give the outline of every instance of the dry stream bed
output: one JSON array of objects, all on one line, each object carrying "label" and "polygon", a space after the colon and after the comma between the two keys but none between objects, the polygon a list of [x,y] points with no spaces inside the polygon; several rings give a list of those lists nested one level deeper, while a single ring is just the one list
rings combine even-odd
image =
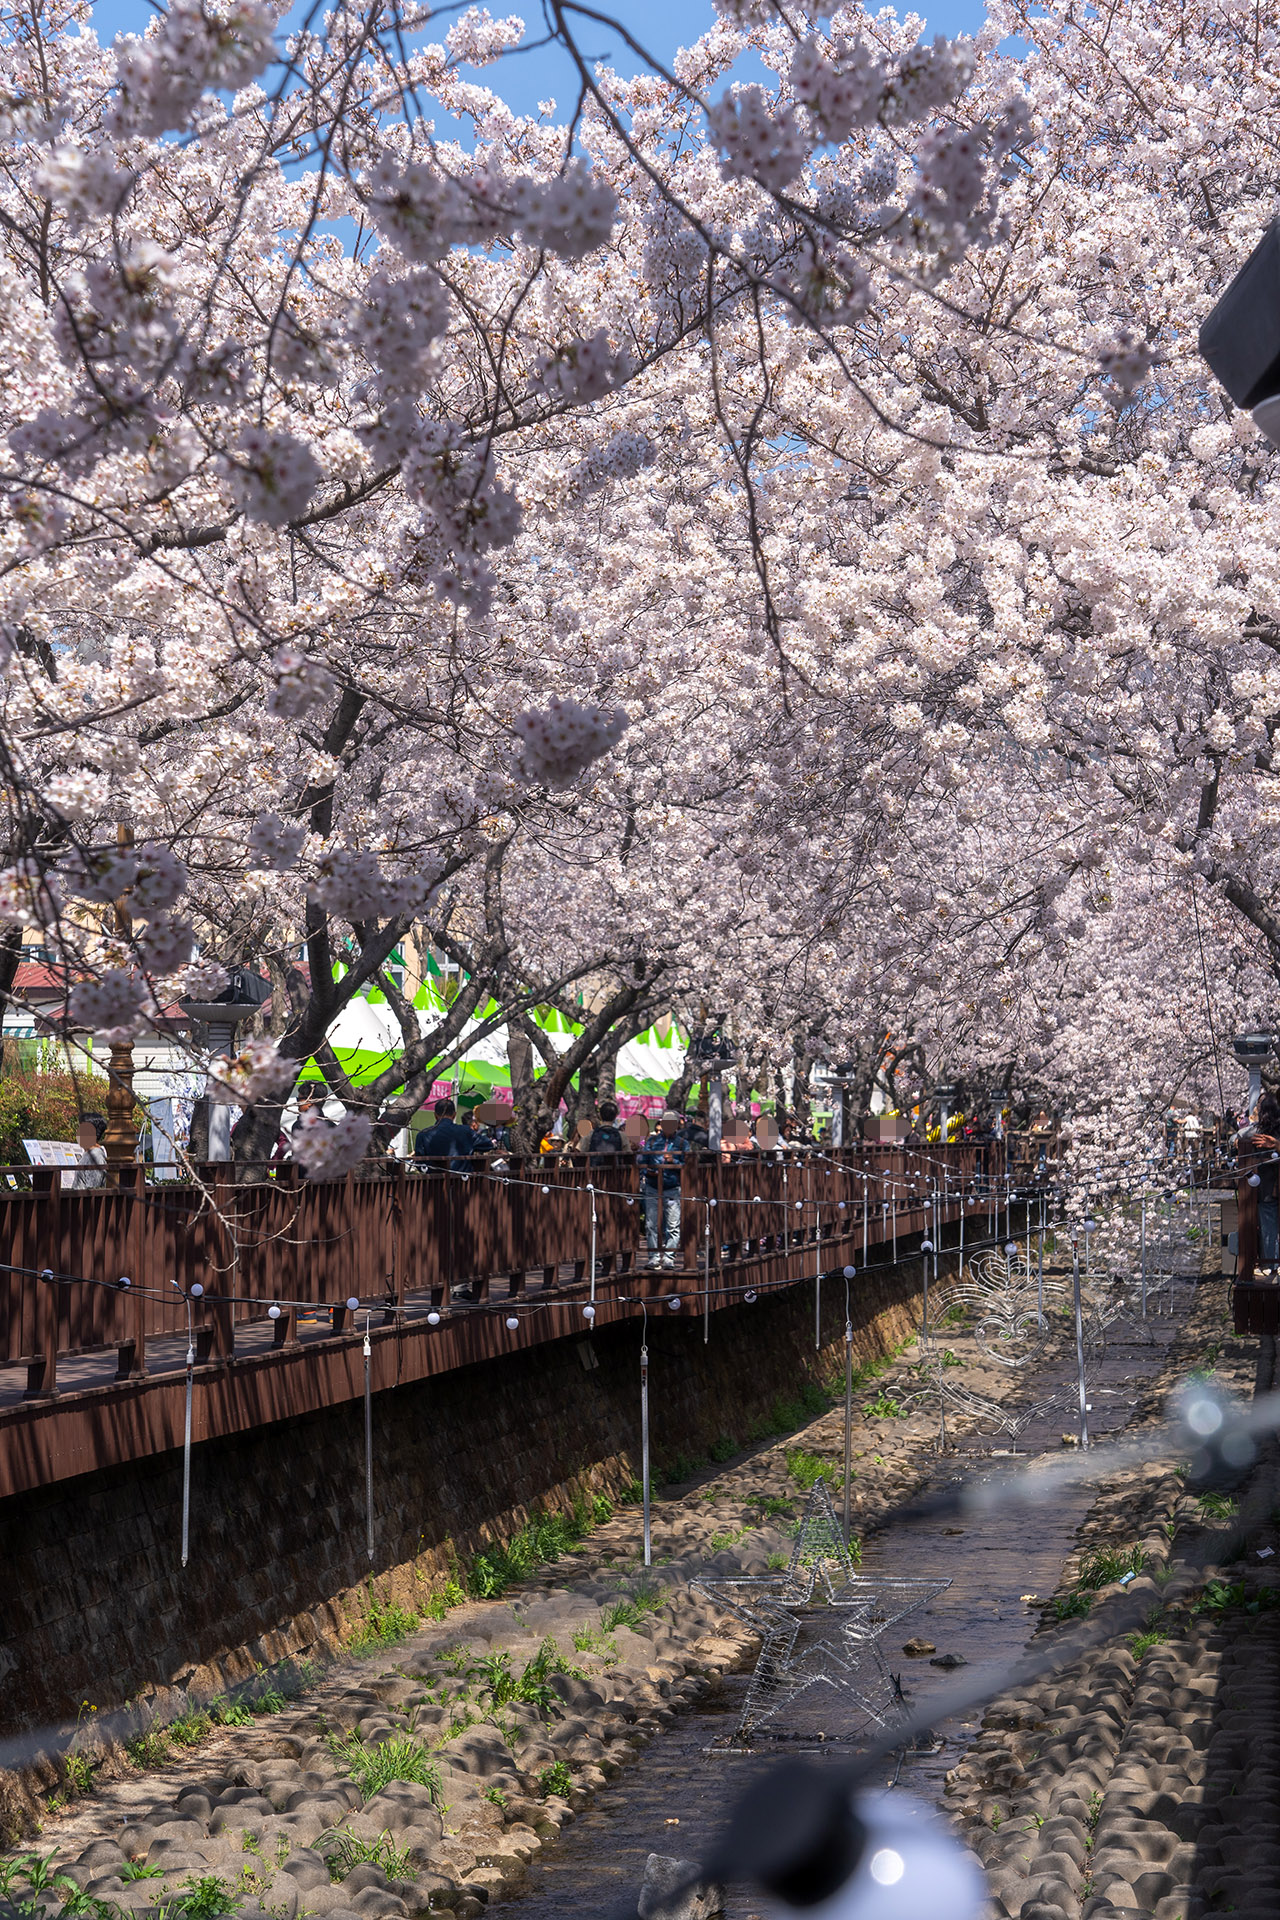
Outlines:
[{"label": "dry stream bed", "polygon": [[[735,1722],[756,1643],[688,1585],[695,1573],[764,1572],[788,1556],[807,1481],[823,1462],[839,1477],[844,1419],[838,1407],[786,1440],[737,1458],[654,1507],[654,1568],[639,1566],[640,1515],[622,1509],[572,1551],[500,1600],[468,1604],[361,1661],[336,1666],[270,1715],[216,1728],[194,1748],[147,1771],[110,1763],[26,1845],[64,1878],[41,1891],[13,1868],[0,1920],[25,1910],[102,1920],[112,1910],[171,1920],[213,1920],[234,1899],[244,1920],[294,1920],[300,1913],[369,1920],[449,1908],[463,1920],[500,1901],[520,1901],[525,1920],[625,1909],[651,1850],[696,1856],[762,1756],[707,1751]],[[1169,1463],[1050,1499],[1033,1513],[997,1506],[980,1524],[902,1523],[893,1512],[914,1490],[964,1472],[1003,1473],[1026,1461],[936,1456],[936,1416],[893,1412],[915,1383],[911,1351],[858,1396],[852,1505],[868,1568],[951,1576],[951,1589],[895,1632],[885,1651],[914,1697],[946,1682],[929,1649],[975,1662],[1015,1657],[1033,1633],[1067,1634],[1085,1606],[1103,1607],[1125,1566],[1142,1568],[1127,1590],[1148,1600],[1143,1626],[983,1714],[939,1726],[940,1751],[903,1760],[899,1784],[940,1802],[988,1868],[995,1915],[1061,1920],[1120,1912],[1166,1920],[1279,1912],[1280,1635],[1259,1550],[1275,1544],[1276,1508],[1266,1499],[1244,1543],[1227,1501],[1196,1502]],[[1252,1353],[1225,1335],[1222,1285],[1209,1281],[1134,1341],[1113,1340],[1093,1390],[1095,1432],[1153,1421],[1173,1381],[1207,1356],[1226,1385],[1248,1393]],[[967,1387],[1008,1397],[1011,1381],[960,1328],[947,1329]],[[1233,1564],[1183,1598],[1169,1564],[1187,1545]],[[1072,1356],[1061,1338],[1033,1379],[1015,1388],[1032,1400],[1069,1371]],[[1020,1452],[1060,1452],[1067,1422],[1059,1412],[1027,1429]],[[754,1912],[749,1898],[730,1896],[735,1920]]]}]

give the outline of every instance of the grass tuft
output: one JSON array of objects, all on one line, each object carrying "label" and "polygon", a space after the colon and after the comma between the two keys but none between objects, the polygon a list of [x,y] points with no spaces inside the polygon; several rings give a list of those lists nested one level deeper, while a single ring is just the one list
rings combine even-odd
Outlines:
[{"label": "grass tuft", "polygon": [[601,1624],[605,1633],[611,1633],[622,1627],[635,1627],[641,1622],[645,1613],[655,1611],[665,1604],[665,1595],[660,1588],[640,1587],[632,1598],[619,1600],[602,1609]]},{"label": "grass tuft", "polygon": [[825,1480],[834,1492],[843,1487],[843,1475],[833,1465],[818,1454],[797,1447],[786,1450],[785,1459],[788,1473],[804,1493],[810,1491],[819,1479]]},{"label": "grass tuft", "polygon": [[397,1644],[414,1632],[419,1624],[418,1614],[394,1601],[379,1602],[370,1588],[364,1613],[348,1633],[345,1642],[348,1651],[357,1655]]},{"label": "grass tuft", "polygon": [[1124,1548],[1104,1548],[1096,1550],[1082,1561],[1076,1583],[1077,1590],[1083,1592],[1095,1591],[1118,1580],[1126,1574],[1139,1574],[1145,1566],[1147,1557],[1139,1544]]},{"label": "grass tuft", "polygon": [[331,1736],[328,1743],[336,1761],[350,1773],[366,1801],[391,1782],[397,1780],[424,1785],[429,1789],[434,1805],[443,1805],[440,1767],[420,1741],[409,1737],[394,1738],[372,1746],[354,1732],[344,1736]]},{"label": "grass tuft", "polygon": [[404,1879],[411,1875],[411,1863],[409,1851],[397,1849],[389,1831],[385,1830],[373,1840],[363,1839],[346,1828],[339,1828],[334,1833],[323,1854],[332,1882],[340,1882],[359,1864],[372,1864],[382,1869],[389,1878]]},{"label": "grass tuft", "polygon": [[578,1493],[570,1510],[537,1514],[504,1545],[496,1545],[480,1553],[472,1563],[466,1582],[470,1593],[477,1598],[497,1597],[540,1565],[554,1564],[562,1555],[577,1545],[594,1526],[604,1524],[613,1514],[613,1504],[606,1495]]}]

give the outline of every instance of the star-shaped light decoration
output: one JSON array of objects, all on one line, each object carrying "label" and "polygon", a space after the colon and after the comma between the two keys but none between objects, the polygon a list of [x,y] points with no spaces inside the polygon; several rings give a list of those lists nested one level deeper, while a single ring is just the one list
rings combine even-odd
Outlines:
[{"label": "star-shaped light decoration", "polygon": [[878,1645],[881,1635],[908,1613],[943,1591],[951,1582],[860,1572],[846,1547],[825,1480],[819,1479],[811,1490],[788,1568],[768,1575],[711,1577],[693,1582],[695,1587],[761,1635],[762,1644],[736,1733],[736,1741],[747,1745],[754,1734],[783,1735],[778,1718],[812,1688],[825,1687],[840,1719],[822,1737],[848,1739],[870,1726],[882,1729],[902,1711],[902,1691],[885,1664]]}]

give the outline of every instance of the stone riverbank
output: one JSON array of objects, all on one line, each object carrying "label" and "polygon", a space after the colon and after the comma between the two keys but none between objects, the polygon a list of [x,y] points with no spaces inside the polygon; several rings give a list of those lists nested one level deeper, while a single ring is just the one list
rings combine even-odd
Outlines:
[{"label": "stone riverbank", "polygon": [[[268,1715],[214,1729],[194,1748],[145,1770],[105,1761],[85,1794],[47,1813],[35,1849],[103,1905],[144,1915],[203,1886],[206,1920],[223,1888],[235,1894],[245,1920],[294,1920],[299,1913],[374,1920],[447,1907],[464,1917],[524,1891],[541,1855],[591,1802],[625,1795],[627,1772],[677,1715],[712,1698],[724,1675],[749,1663],[755,1646],[687,1587],[694,1573],[764,1570],[788,1553],[805,1481],[822,1461],[836,1475],[842,1458],[842,1414],[837,1408],[797,1434],[708,1471],[655,1507],[653,1569],[638,1566],[639,1515],[624,1509],[558,1562],[501,1601],[469,1605],[362,1663],[334,1669]],[[1135,1854],[1123,1900],[1112,1853],[1125,1809],[1104,1805],[1109,1786],[1121,1795],[1136,1763],[1124,1731],[1146,1727],[1168,1673],[1175,1676],[1167,1712],[1194,1716],[1176,1665],[1202,1657],[1199,1641],[1235,1631],[1191,1609],[1181,1618],[1140,1652],[1105,1647],[1076,1672],[994,1706],[974,1748],[950,1774],[949,1804],[991,1872],[997,1913],[1041,1920],[1108,1911],[1098,1901],[1178,1920],[1168,1899],[1201,1883]],[[927,1402],[912,1416],[900,1411],[919,1382],[909,1353],[858,1392],[853,1500],[857,1529],[872,1539],[904,1498],[939,1468],[930,1444],[937,1424]],[[1070,1599],[1083,1555],[1116,1537],[1149,1551],[1152,1606],[1157,1605],[1168,1525],[1194,1519],[1176,1475],[1147,1471],[1099,1495],[1057,1598]],[[1205,1288],[1189,1321],[1170,1326],[1142,1363],[1148,1379],[1184,1371],[1221,1317],[1221,1289]],[[967,1386],[1008,1394],[1009,1380],[960,1329],[948,1333]],[[1187,1823],[1163,1773],[1143,1790],[1170,1799],[1169,1818]],[[1186,1741],[1162,1740],[1158,1768],[1179,1765]],[[41,1895],[36,1903],[56,1915],[66,1903],[66,1888]],[[1062,1339],[1047,1368],[1065,1365]],[[1217,1643],[1218,1669],[1233,1670]]]}]

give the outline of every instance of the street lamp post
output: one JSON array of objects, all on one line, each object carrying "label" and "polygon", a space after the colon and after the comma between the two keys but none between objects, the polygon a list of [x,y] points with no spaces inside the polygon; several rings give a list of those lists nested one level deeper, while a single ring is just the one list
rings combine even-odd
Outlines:
[{"label": "street lamp post", "polygon": [[[230,985],[216,1000],[202,1002],[183,1000],[179,1004],[187,1019],[205,1028],[210,1061],[219,1056],[229,1056],[233,1050],[236,1028],[255,1013],[271,994],[270,982],[250,969],[237,966],[229,969]],[[229,1106],[209,1102],[209,1161],[228,1161],[230,1157],[231,1114]],[[207,1093],[213,1091],[211,1072],[207,1084]]]},{"label": "street lamp post", "polygon": [[[122,1179],[122,1168],[136,1165],[137,1131],[134,1122],[134,1058],[132,1041],[111,1042],[110,1048],[106,1124],[103,1140],[107,1161],[117,1183]],[[117,937],[123,942],[129,941],[133,924],[126,893],[116,901],[112,910]],[[122,824],[117,827],[117,844],[123,852],[133,846],[132,827]]]},{"label": "street lamp post", "polygon": [[723,1135],[724,1072],[735,1064],[736,1054],[732,1043],[723,1037],[718,1023],[696,1040],[693,1049],[695,1057],[702,1063],[707,1074],[707,1115],[708,1149],[719,1153]]},{"label": "street lamp post", "polygon": [[1261,1076],[1263,1064],[1271,1055],[1275,1042],[1275,1036],[1272,1032],[1258,1029],[1240,1033],[1233,1039],[1232,1046],[1236,1057],[1249,1073],[1249,1090],[1248,1103],[1250,1116],[1254,1111],[1261,1094]]},{"label": "street lamp post", "polygon": [[948,1143],[950,1118],[962,1096],[962,1089],[959,1084],[949,1082],[934,1086],[933,1092],[940,1105],[940,1142],[944,1146]]}]

